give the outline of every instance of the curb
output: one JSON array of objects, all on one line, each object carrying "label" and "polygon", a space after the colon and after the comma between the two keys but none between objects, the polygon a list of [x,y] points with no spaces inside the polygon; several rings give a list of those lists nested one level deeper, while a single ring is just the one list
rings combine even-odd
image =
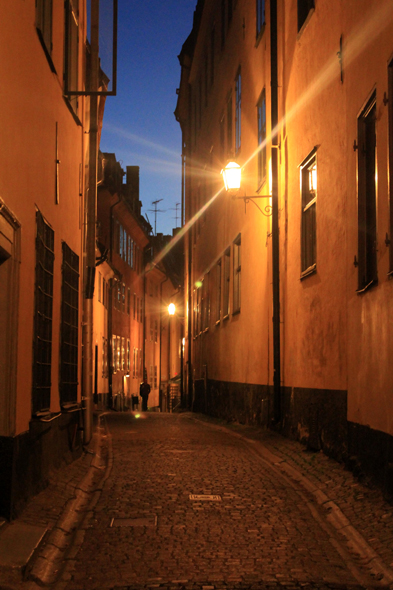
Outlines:
[{"label": "curb", "polygon": [[54,584],[57,580],[61,571],[63,562],[72,546],[75,537],[94,496],[93,481],[98,469],[104,473],[106,465],[100,454],[104,437],[103,428],[100,424],[101,414],[98,418],[98,425],[93,436],[94,445],[92,451],[93,457],[87,472],[75,489],[75,496],[68,501],[53,529],[45,536],[42,544],[37,549],[27,565],[24,577],[25,581],[32,581],[41,586],[49,586]]},{"label": "curb", "polygon": [[193,416],[191,419],[198,420],[211,427],[226,432],[250,445],[252,449],[267,462],[279,469],[290,479],[301,485],[307,492],[313,495],[318,505],[322,507],[325,511],[326,520],[345,538],[347,548],[361,560],[362,564],[368,568],[372,577],[379,582],[380,587],[389,587],[393,588],[393,571],[390,567],[386,565],[380,557],[359,532],[354,528],[336,503],[306,477],[284,459],[279,457],[266,448],[262,442],[250,439],[221,425],[216,425]]}]

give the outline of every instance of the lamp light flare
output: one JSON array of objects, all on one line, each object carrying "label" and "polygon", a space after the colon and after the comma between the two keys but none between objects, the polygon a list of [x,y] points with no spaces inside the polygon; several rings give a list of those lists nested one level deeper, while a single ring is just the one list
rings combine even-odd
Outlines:
[{"label": "lamp light flare", "polygon": [[239,190],[241,185],[241,169],[240,165],[235,162],[231,161],[225,167],[221,172],[226,190]]},{"label": "lamp light flare", "polygon": [[176,309],[176,307],[174,303],[170,303],[168,306],[168,312],[170,316],[171,316],[175,315]]}]

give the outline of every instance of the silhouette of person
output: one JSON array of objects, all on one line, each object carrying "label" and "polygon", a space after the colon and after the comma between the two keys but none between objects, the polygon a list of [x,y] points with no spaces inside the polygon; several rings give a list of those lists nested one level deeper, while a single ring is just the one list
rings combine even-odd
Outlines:
[{"label": "silhouette of person", "polygon": [[148,404],[148,397],[151,389],[149,383],[148,385],[146,377],[142,383],[141,382],[140,389],[140,395],[142,398],[142,411],[147,411],[148,409],[147,402]]}]

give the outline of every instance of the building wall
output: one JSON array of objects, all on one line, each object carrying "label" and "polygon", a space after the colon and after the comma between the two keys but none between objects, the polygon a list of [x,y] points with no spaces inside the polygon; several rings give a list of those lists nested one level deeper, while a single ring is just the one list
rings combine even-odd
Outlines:
[{"label": "building wall", "polygon": [[[50,60],[46,56],[36,28],[36,4],[15,0],[3,16],[0,25],[0,72],[3,82],[0,97],[0,131],[2,139],[0,147],[0,248],[10,245],[12,266],[7,262],[1,265],[1,278],[6,280],[9,291],[1,300],[1,332],[9,335],[10,349],[3,338],[0,345],[1,370],[7,366],[6,390],[2,387],[1,405],[7,407],[7,419],[2,422],[0,436],[0,467],[8,491],[0,500],[0,514],[11,518],[19,512],[27,498],[45,485],[50,469],[60,466],[64,456],[68,459],[81,451],[79,424],[80,412],[68,413],[60,402],[61,320],[63,256],[62,247],[64,241],[79,259],[78,273],[82,275],[82,234],[84,177],[88,139],[85,117],[87,99],[79,98],[77,112],[73,112],[70,101],[63,96],[64,52],[65,37],[64,4],[54,2],[52,18],[52,50]],[[54,233],[54,250],[51,359],[50,364],[50,401],[44,417],[32,417],[34,311],[35,305],[37,209]],[[79,89],[84,87],[86,22],[85,2],[79,2]],[[79,281],[79,310],[76,322],[78,334],[77,382],[81,382],[81,342],[82,276]],[[79,384],[74,399],[77,408],[81,397]]]},{"label": "building wall", "polygon": [[[370,469],[389,488],[393,424],[393,383],[389,363],[393,350],[392,300],[392,247],[389,243],[392,215],[389,179],[389,155],[392,151],[392,112],[388,106],[392,88],[391,84],[393,13],[389,2],[317,2],[298,25],[298,6],[311,5],[300,0],[288,0],[278,4],[278,161],[281,364],[281,430],[288,435],[299,438],[311,446]],[[221,4],[207,0],[197,3],[193,30],[179,54],[182,71],[176,114],[182,129],[186,161],[185,187],[187,223],[191,226],[186,251],[186,368],[189,379],[190,402],[196,408],[229,419],[268,425],[273,417],[272,232],[271,219],[257,210],[271,203],[269,199],[231,199],[221,188],[220,171],[230,158],[242,165],[243,183],[237,197],[270,195],[269,162],[271,149],[270,2],[266,2],[265,24],[257,35],[256,2],[238,0],[233,7],[232,19],[222,31]],[[364,174],[359,119],[375,90],[376,170],[375,176],[377,281],[365,289],[359,289],[362,263],[362,197],[359,178]],[[266,175],[263,183],[258,180],[258,128],[257,105],[264,91],[266,100]],[[217,261],[224,270],[225,250],[229,249],[229,313],[223,312],[225,281],[221,276],[221,316],[217,311]],[[241,238],[241,308],[236,310],[234,259]],[[236,78],[241,71],[241,145],[236,147]],[[317,191],[307,189],[309,163],[316,163]],[[232,140],[228,146],[228,100],[231,92]],[[307,224],[308,210],[315,211],[315,233]],[[369,247],[366,264],[372,265],[373,248]],[[373,467],[372,455],[379,456]]]}]

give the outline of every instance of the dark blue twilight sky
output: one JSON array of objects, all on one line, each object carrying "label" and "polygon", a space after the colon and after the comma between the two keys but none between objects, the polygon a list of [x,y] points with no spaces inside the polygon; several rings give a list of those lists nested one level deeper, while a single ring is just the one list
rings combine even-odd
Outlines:
[{"label": "dark blue twilight sky", "polygon": [[143,206],[142,213],[147,214],[154,231],[154,217],[152,201],[163,199],[158,205],[158,209],[166,211],[157,214],[157,232],[171,234],[176,224],[176,202],[178,205],[177,225],[180,223],[181,177],[181,136],[180,127],[174,116],[177,98],[176,91],[180,82],[180,68],[178,57],[183,43],[191,31],[196,0],[118,0],[118,68],[117,97],[107,97],[105,108],[103,129],[100,147],[101,151],[114,153],[125,171],[127,165],[138,165],[140,169],[140,196]]}]

